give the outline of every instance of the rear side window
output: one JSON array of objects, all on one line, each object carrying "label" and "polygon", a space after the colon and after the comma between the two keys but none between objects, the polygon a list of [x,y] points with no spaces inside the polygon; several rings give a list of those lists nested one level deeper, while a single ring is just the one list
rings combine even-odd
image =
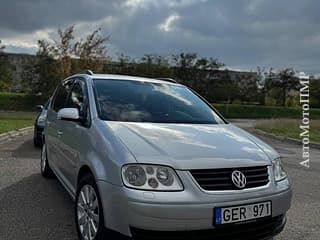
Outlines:
[{"label": "rear side window", "polygon": [[62,83],[58,88],[55,94],[54,99],[53,110],[58,111],[62,108],[66,107],[65,106],[68,95],[72,87],[73,83],[73,81],[69,81]]}]

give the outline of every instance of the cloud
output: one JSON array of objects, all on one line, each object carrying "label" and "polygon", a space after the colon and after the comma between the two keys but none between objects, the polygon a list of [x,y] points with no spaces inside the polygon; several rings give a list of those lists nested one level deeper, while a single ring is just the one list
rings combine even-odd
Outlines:
[{"label": "cloud", "polygon": [[159,25],[159,27],[162,31],[167,32],[169,32],[173,30],[173,26],[174,22],[180,18],[180,16],[178,15],[172,15],[167,18],[166,18],[164,22]]},{"label": "cloud", "polygon": [[0,38],[12,49],[29,52],[35,49],[37,38],[51,38],[58,27],[65,27],[71,24],[77,24],[77,35],[82,36],[99,27],[102,28],[104,34],[111,36],[109,46],[113,53],[120,52],[137,57],[141,56],[146,53],[154,53],[166,55],[183,51],[200,53],[200,55],[216,57],[231,67],[242,69],[255,69],[257,65],[277,68],[292,67],[308,73],[316,73],[320,72],[318,64],[320,57],[320,34],[319,30],[320,18],[318,12],[320,2],[315,0],[302,1],[298,0],[232,0],[228,1],[218,0],[213,1],[199,0],[94,0],[90,1],[80,0],[32,0],[28,1],[10,0],[1,4],[2,12],[0,16]]},{"label": "cloud", "polygon": [[54,33],[52,32],[55,30],[49,29],[45,29],[47,30],[43,30],[35,31],[31,33],[25,33],[19,34],[19,38],[15,37],[13,37],[3,38],[2,40],[5,45],[11,45],[19,47],[32,48],[37,48],[37,40],[40,39],[50,40],[50,35]]}]

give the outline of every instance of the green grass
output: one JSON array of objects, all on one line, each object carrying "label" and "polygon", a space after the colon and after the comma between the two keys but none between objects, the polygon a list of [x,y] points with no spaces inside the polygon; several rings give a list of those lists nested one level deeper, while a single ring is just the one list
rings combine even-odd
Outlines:
[{"label": "green grass", "polygon": [[19,112],[11,111],[0,111],[0,119],[16,119],[25,120],[36,119],[34,118],[38,115],[37,114],[36,112],[25,112],[17,111]]},{"label": "green grass", "polygon": [[34,111],[37,104],[42,104],[43,100],[39,96],[29,95],[21,93],[14,93],[0,92],[0,133],[15,130],[29,126],[33,126],[35,117],[36,117],[37,113],[30,111]]},{"label": "green grass", "polygon": [[2,133],[30,126],[33,126],[35,117],[36,117],[36,113],[32,112],[8,112],[0,111],[0,133]]},{"label": "green grass", "polygon": [[[297,139],[301,139],[300,136],[301,131],[300,128],[301,120],[291,119],[274,119],[270,120],[266,120],[261,122],[256,125],[256,128],[262,130],[266,132],[272,133],[278,136],[283,136],[292,138]],[[320,120],[312,120],[310,126],[310,141],[312,142],[316,142],[320,143]]]},{"label": "green grass", "polygon": [[[280,118],[301,119],[302,115],[300,107],[279,107],[269,106],[251,105],[229,104],[228,105],[224,104],[218,104],[214,103],[213,105],[224,117],[229,118],[253,118],[257,119],[266,118]],[[311,115],[311,119],[320,119],[320,109],[311,109],[310,113]]]},{"label": "green grass", "polygon": [[17,119],[0,119],[0,133],[2,133],[15,130],[26,127],[31,126],[32,126],[34,122],[33,120]]}]

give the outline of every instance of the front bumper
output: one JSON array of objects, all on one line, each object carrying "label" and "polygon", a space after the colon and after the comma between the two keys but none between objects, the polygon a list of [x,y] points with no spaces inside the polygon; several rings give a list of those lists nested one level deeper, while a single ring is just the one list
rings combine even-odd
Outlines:
[{"label": "front bumper", "polygon": [[[128,236],[138,235],[143,231],[150,231],[156,234],[157,231],[166,232],[174,231],[177,232],[204,230],[213,231],[215,228],[213,224],[213,211],[215,207],[232,206],[272,200],[272,216],[274,219],[281,216],[284,217],[291,204],[291,199],[292,193],[289,181],[285,180],[277,184],[271,182],[267,187],[260,189],[235,191],[215,193],[206,192],[199,188],[188,174],[182,171],[178,173],[185,187],[184,191],[178,192],[152,192],[129,189],[122,186],[118,186],[102,181],[97,182],[102,199],[106,227]],[[277,230],[281,231],[284,225],[285,220],[276,224],[269,237],[272,237],[272,232],[276,234]]]},{"label": "front bumper", "polygon": [[268,239],[268,240],[282,231],[286,223],[286,219],[284,215],[281,215],[276,217],[260,220],[253,222],[248,223],[222,227],[205,230],[183,231],[157,231],[147,230],[135,228],[131,227],[131,232],[134,239],[147,240],[155,240],[159,239],[166,240],[182,240],[180,239],[189,240],[210,240],[214,239],[225,240],[247,240]]}]

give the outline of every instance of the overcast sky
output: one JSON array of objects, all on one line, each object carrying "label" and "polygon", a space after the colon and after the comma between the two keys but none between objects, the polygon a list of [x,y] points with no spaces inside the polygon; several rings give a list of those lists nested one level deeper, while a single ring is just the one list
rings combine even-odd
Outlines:
[{"label": "overcast sky", "polygon": [[14,52],[35,53],[38,39],[46,39],[54,37],[58,26],[63,28],[72,24],[76,24],[77,34],[80,36],[100,27],[105,35],[111,35],[108,45],[110,53],[114,56],[120,52],[133,57],[140,57],[147,53],[166,55],[182,52],[196,52],[203,56],[218,58],[230,68],[246,70],[255,70],[257,65],[278,68],[291,67],[312,74],[320,73],[319,61],[320,57],[320,1],[316,0],[152,0],[1,0],[0,29],[0,39],[5,43],[7,52]]}]

